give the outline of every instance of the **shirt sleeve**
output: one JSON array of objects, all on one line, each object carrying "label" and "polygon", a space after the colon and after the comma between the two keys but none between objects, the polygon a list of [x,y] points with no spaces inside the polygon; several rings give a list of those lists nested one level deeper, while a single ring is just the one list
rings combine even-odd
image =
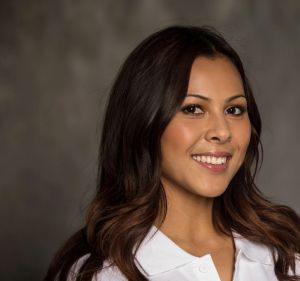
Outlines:
[{"label": "shirt sleeve", "polygon": [[[300,254],[296,254],[295,257],[295,275],[298,277],[300,277]],[[288,274],[289,275],[294,275],[294,273],[291,269],[290,267]]]},{"label": "shirt sleeve", "polygon": [[296,257],[296,276],[297,274],[300,278],[300,254],[297,254]]},{"label": "shirt sleeve", "polygon": [[116,266],[110,266],[109,263],[105,262],[104,263],[103,269],[100,272],[95,275],[92,281],[128,281]]},{"label": "shirt sleeve", "polygon": [[[104,261],[103,265],[103,269],[95,274],[93,277],[92,281],[128,281],[116,266],[110,265],[109,261]],[[88,254],[78,259],[78,261],[74,263],[70,270],[67,280],[68,281],[76,281],[76,278],[79,271],[81,267],[89,256],[89,254]]]}]

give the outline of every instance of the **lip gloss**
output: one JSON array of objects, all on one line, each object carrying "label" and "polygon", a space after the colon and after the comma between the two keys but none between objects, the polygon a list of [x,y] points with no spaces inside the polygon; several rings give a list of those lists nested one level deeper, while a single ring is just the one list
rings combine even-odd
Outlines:
[{"label": "lip gloss", "polygon": [[199,162],[195,160],[195,162],[196,162],[200,165],[211,171],[216,172],[221,172],[225,171],[228,166],[228,162],[229,162],[231,158],[227,158],[226,162],[222,164],[213,164],[209,163]]}]

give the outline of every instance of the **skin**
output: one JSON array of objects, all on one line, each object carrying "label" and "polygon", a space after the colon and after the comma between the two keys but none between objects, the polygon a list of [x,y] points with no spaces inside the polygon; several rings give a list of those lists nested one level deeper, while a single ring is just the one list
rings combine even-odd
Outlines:
[{"label": "skin", "polygon": [[[244,92],[242,80],[236,67],[225,57],[220,55],[213,58],[200,57],[195,60],[192,66],[188,87],[187,95],[181,107],[165,129],[161,139],[162,163],[162,174],[161,181],[164,187],[168,203],[167,215],[159,229],[184,250],[195,256],[201,256],[207,254],[211,254],[222,281],[232,279],[234,268],[234,243],[232,237],[227,237],[219,233],[214,229],[212,221],[212,208],[214,198],[222,194],[226,189],[243,162],[250,139],[251,131],[251,126],[247,110],[247,103]],[[212,171],[202,166],[192,158],[192,154],[200,154],[208,152],[221,152],[219,151],[229,152],[232,156],[225,171],[220,172]]]}]

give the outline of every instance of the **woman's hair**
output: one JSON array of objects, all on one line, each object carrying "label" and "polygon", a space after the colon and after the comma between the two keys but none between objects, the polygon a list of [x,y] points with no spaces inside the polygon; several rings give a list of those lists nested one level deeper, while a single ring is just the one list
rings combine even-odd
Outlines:
[{"label": "woman's hair", "polygon": [[97,191],[89,207],[85,226],[71,237],[55,256],[45,277],[46,281],[54,280],[65,281],[72,266],[80,257],[89,254],[79,271],[76,280],[91,280],[94,274],[102,270],[104,260],[110,261],[117,266],[126,278],[134,281],[147,279],[138,269],[134,261],[135,252],[157,218],[161,217],[161,224],[166,216],[167,200],[160,180],[161,172],[161,160],[160,139],[167,125],[179,109],[186,95],[192,63],[198,57],[214,58],[220,56],[225,56],[235,65],[241,77],[248,106],[248,112],[252,128],[250,143],[243,163],[224,193],[214,199],[213,222],[217,230],[230,236],[233,230],[250,240],[265,244],[272,250],[276,275],[279,280],[300,280],[296,275],[287,276],[289,270],[295,271],[295,255],[300,252],[300,218],[291,208],[273,203],[266,199],[254,184],[254,177],[261,158],[262,150],[260,144],[261,121],[258,109],[240,59],[236,52],[217,31],[210,27],[191,27],[173,26],[155,33],[139,44],[127,58],[120,70],[111,91],[105,115],[99,152],[99,161]]}]

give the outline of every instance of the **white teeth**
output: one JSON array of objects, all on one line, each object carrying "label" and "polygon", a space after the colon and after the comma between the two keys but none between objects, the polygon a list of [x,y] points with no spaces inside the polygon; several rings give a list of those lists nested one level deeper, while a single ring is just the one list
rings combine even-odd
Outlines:
[{"label": "white teeth", "polygon": [[213,164],[217,164],[217,158],[216,157],[212,157],[211,163]]},{"label": "white teeth", "polygon": [[200,162],[216,165],[218,165],[225,164],[227,160],[227,157],[219,157],[211,156],[207,156],[201,155],[203,156],[197,155],[193,155],[192,158],[197,161]]}]

